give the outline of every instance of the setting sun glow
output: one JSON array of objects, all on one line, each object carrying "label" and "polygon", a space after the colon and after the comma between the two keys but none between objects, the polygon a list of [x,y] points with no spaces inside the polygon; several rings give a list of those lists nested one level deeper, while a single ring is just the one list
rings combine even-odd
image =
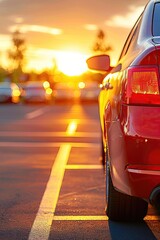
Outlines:
[{"label": "setting sun glow", "polygon": [[[111,58],[111,66],[116,66],[122,47],[131,27],[143,10],[145,5],[142,3],[148,0],[143,0],[136,4],[134,1],[125,1],[125,8],[121,7],[121,5],[117,5],[116,10],[114,4],[109,1],[94,1],[94,5],[90,3],[93,1],[80,0],[75,2],[74,0],[66,1],[54,1],[46,0],[44,5],[43,0],[35,1],[32,7],[25,1],[16,0],[17,4],[13,7],[11,3],[13,0],[0,0],[1,8],[0,7],[1,15],[0,48],[0,66],[6,70],[12,72],[15,68],[15,59],[9,57],[15,55],[14,37],[15,39],[14,33],[19,32],[21,41],[16,41],[22,44],[22,48],[24,51],[24,60],[22,64],[24,72],[29,73],[34,72],[40,74],[46,71],[51,73],[57,77],[60,72],[67,76],[79,76],[88,71],[86,63],[86,59],[95,53],[93,47],[97,40],[99,30],[101,29],[105,34],[104,45],[111,47],[111,51],[107,52]],[[106,11],[103,9],[109,9],[107,16]]]},{"label": "setting sun glow", "polygon": [[86,60],[88,56],[79,52],[59,51],[55,51],[47,49],[31,49],[29,53],[28,54],[28,61],[26,66],[26,70],[28,71],[32,69],[35,71],[39,72],[44,69],[50,69],[54,68],[54,64],[55,64],[59,71],[69,76],[76,76],[80,75],[88,70],[86,62]]},{"label": "setting sun glow", "polygon": [[69,76],[72,76],[79,75],[86,71],[87,70],[86,59],[87,57],[79,53],[69,52],[62,52],[58,54],[57,59],[57,63],[59,70],[63,72],[65,74]]}]

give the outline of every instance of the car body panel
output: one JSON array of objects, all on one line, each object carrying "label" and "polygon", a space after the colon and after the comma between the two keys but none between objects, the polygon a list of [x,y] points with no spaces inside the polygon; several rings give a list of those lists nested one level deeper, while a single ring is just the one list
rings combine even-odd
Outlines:
[{"label": "car body panel", "polygon": [[92,102],[93,101],[98,101],[98,98],[100,90],[99,84],[95,82],[91,81],[87,81],[83,82],[79,82],[78,86],[79,90],[79,97],[80,101]]},{"label": "car body panel", "polygon": [[[123,106],[123,110],[121,113],[122,117],[118,119],[111,122],[109,127],[107,130],[107,134],[109,154],[111,165],[111,169],[114,186],[118,189],[127,194],[145,198],[145,199],[149,199],[152,190],[158,185],[160,185],[160,137],[160,108],[158,107],[151,109],[151,107],[127,106]],[[149,172],[144,171],[152,171],[150,175]]]},{"label": "car body panel", "polygon": [[0,84],[0,102],[3,103],[5,102],[18,103],[20,102],[20,94],[21,96],[20,88],[14,83],[3,82],[1,83]]},{"label": "car body panel", "polygon": [[74,85],[75,84],[72,84],[64,82],[57,82],[59,83],[55,83],[53,94],[55,102],[58,102],[71,101],[71,102],[77,100],[75,99],[79,98],[79,90],[78,92]]},{"label": "car body panel", "polygon": [[[156,3],[160,4],[160,1],[151,0],[146,6],[144,11],[131,31],[127,39],[117,64],[105,78],[102,83],[102,89],[99,96],[99,112],[102,131],[104,150],[108,150],[108,158],[113,186],[119,191],[129,195],[145,199],[148,202],[153,191],[153,190],[160,186],[160,36],[153,36],[152,28],[154,9]],[[150,73],[152,68],[156,69],[159,87],[159,91],[154,93],[142,93],[143,97],[150,95],[154,101],[149,102],[134,103],[126,102],[127,90],[127,86],[131,80],[129,79],[128,70],[131,68],[138,68],[139,66],[142,70],[147,68]],[[133,84],[133,79],[131,83]]]},{"label": "car body panel", "polygon": [[50,103],[52,100],[52,90],[48,85],[47,89],[44,85],[44,82],[35,82],[29,81],[31,82],[27,82],[23,89],[24,89],[23,94],[23,101],[26,103]]}]

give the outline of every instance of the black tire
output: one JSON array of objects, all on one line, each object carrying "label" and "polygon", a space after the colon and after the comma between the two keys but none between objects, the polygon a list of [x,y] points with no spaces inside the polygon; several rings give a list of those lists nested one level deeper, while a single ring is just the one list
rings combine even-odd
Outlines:
[{"label": "black tire", "polygon": [[107,165],[106,177],[107,193],[106,191],[107,197],[106,195],[107,200],[107,204],[106,213],[110,220],[117,221],[142,221],[145,216],[146,216],[148,208],[148,203],[142,199],[124,194],[118,191],[113,187],[112,180],[110,175],[110,171],[108,166]]},{"label": "black tire", "polygon": [[101,141],[101,159],[103,167],[103,169],[105,169],[106,163],[106,155],[104,149],[103,138]]}]

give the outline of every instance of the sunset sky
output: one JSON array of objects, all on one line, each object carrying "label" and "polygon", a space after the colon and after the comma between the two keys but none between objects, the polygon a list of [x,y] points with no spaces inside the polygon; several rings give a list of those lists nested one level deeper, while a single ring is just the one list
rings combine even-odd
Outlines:
[{"label": "sunset sky", "polygon": [[92,49],[98,29],[102,29],[106,35],[106,43],[110,44],[113,49],[110,53],[112,65],[114,64],[118,57],[124,42],[130,29],[148,1],[144,0],[123,0],[121,1],[117,0],[113,1],[107,0],[53,0],[0,0],[0,54],[1,62],[3,61],[6,50],[11,47],[11,35],[17,28],[23,31],[24,37],[26,39],[27,51],[28,68],[40,69],[46,67],[52,67],[55,58],[58,65],[59,69],[67,73],[78,74],[86,68],[85,59],[89,56],[93,54]]}]

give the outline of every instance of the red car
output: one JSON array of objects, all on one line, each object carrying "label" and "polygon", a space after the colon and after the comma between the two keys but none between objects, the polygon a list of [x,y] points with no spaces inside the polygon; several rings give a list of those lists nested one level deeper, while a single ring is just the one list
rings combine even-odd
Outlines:
[{"label": "red car", "polygon": [[[106,158],[106,186],[107,208],[106,213],[111,220],[122,221],[133,221],[142,220],[147,213],[148,203],[150,203],[160,210],[160,0],[151,0],[147,5],[131,31],[126,41],[117,64],[104,79],[102,83],[102,89],[99,96],[99,108],[103,139],[102,143]],[[88,67],[92,69],[107,71],[110,69],[110,59],[106,54],[101,56],[94,56],[87,60]]]}]

